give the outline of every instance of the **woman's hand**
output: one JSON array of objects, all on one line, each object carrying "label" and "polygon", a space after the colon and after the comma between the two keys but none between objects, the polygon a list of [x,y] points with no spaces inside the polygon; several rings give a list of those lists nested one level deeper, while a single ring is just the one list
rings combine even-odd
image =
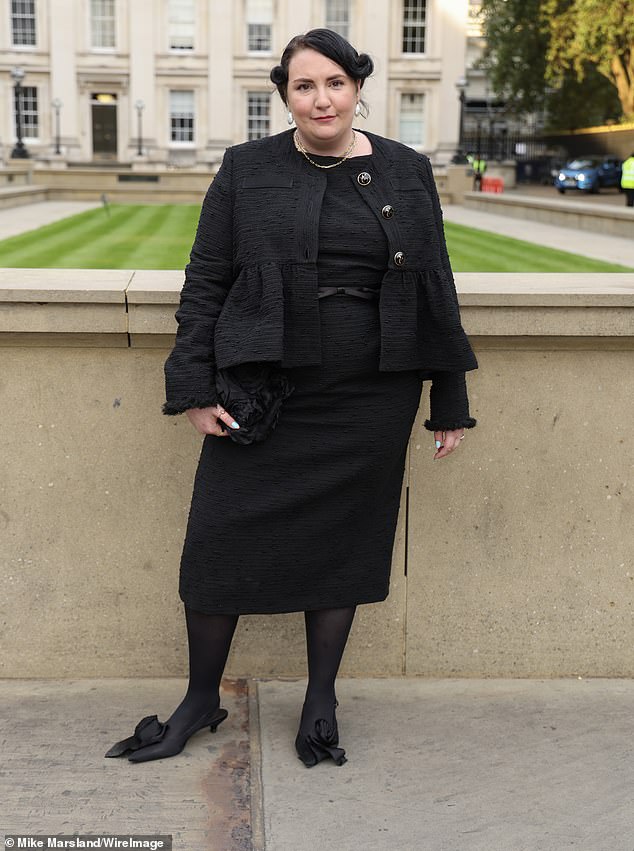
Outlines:
[{"label": "woman's hand", "polygon": [[189,420],[199,433],[212,435],[220,437],[229,437],[228,431],[223,431],[219,421],[226,423],[231,428],[235,428],[239,427],[230,414],[219,405],[202,408],[195,408],[189,409],[185,412]]},{"label": "woman's hand", "polygon": [[445,457],[454,451],[464,437],[464,428],[446,431],[435,431],[434,436],[437,450],[433,457],[434,460]]}]

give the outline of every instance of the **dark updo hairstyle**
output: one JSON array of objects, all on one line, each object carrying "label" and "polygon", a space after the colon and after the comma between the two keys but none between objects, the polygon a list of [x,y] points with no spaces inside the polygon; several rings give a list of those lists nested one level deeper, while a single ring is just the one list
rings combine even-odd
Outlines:
[{"label": "dark updo hairstyle", "polygon": [[[275,66],[270,73],[270,79],[274,83],[283,102],[287,106],[288,69],[290,61],[294,54],[303,49],[313,49],[337,64],[344,70],[349,77],[356,81],[360,81],[362,87],[367,77],[373,72],[374,64],[370,56],[364,53],[358,54],[354,48],[343,36],[332,30],[324,28],[318,28],[292,38],[283,51],[279,65]],[[366,103],[361,99],[362,113],[367,116],[368,108]]]}]

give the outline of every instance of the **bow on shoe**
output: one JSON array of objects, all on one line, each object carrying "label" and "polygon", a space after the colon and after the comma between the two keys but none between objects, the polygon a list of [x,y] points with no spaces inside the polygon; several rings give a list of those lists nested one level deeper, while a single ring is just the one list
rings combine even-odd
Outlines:
[{"label": "bow on shoe", "polygon": [[118,757],[141,748],[161,741],[165,735],[168,725],[159,721],[157,715],[153,715],[144,717],[136,726],[133,735],[116,743],[106,752],[105,757]]},{"label": "bow on shoe", "polygon": [[297,748],[300,758],[308,768],[313,766],[330,756],[336,765],[340,766],[347,762],[344,749],[337,747],[339,739],[336,721],[334,726],[325,719],[318,719],[315,723],[315,733],[310,733],[303,738],[298,735]]}]

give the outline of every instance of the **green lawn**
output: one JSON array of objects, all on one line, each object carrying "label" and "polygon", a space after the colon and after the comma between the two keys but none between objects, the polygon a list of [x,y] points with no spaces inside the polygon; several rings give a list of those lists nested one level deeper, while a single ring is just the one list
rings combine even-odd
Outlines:
[{"label": "green lawn", "polygon": [[[499,272],[629,272],[634,270],[628,267],[583,257],[567,252],[542,246],[481,230],[446,222],[445,230],[453,271],[468,272],[488,271]],[[589,232],[588,241],[592,238]]]},{"label": "green lawn", "polygon": [[116,204],[108,206],[110,215],[102,208],[75,215],[43,227],[0,242],[0,267],[120,269],[182,269],[187,262],[196,228],[200,207],[196,205],[133,205]]},{"label": "green lawn", "polygon": [[[67,268],[183,269],[188,260],[200,209],[198,205],[110,205],[110,216],[101,208],[64,219],[52,224],[0,242],[0,267]],[[449,223],[445,225],[452,266],[457,271],[571,272],[614,271],[633,271],[626,267],[581,257],[565,252]]]}]

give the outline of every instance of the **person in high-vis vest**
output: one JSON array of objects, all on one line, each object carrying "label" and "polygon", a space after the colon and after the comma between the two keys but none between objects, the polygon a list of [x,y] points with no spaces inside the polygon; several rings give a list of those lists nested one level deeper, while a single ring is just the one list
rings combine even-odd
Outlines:
[{"label": "person in high-vis vest", "polygon": [[475,157],[471,164],[474,174],[474,183],[473,187],[474,191],[482,191],[482,179],[487,169],[487,161],[482,157]]},{"label": "person in high-vis vest", "polygon": [[623,163],[622,167],[621,186],[626,196],[626,206],[630,207],[634,207],[634,151],[627,160]]}]

